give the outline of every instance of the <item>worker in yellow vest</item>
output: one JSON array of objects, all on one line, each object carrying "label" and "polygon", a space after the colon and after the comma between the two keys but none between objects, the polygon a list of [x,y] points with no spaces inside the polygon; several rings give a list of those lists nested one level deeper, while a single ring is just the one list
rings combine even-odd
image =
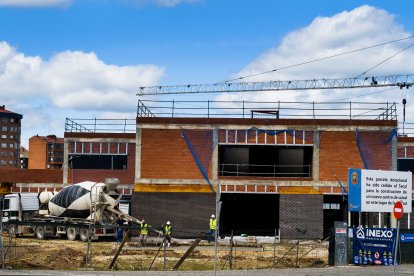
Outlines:
[{"label": "worker in yellow vest", "polygon": [[149,230],[149,225],[144,221],[146,220],[142,219],[141,226],[140,238],[140,242],[142,246],[146,246],[146,242]]},{"label": "worker in yellow vest", "polygon": [[[172,230],[170,221],[167,221],[165,226],[163,230],[164,230],[164,241],[167,242],[167,247],[170,247],[171,243],[171,238]],[[164,243],[163,244],[164,246]]]},{"label": "worker in yellow vest", "polygon": [[212,240],[215,241],[216,224],[216,219],[214,214],[212,214],[209,223],[209,227],[208,242],[209,244]]}]

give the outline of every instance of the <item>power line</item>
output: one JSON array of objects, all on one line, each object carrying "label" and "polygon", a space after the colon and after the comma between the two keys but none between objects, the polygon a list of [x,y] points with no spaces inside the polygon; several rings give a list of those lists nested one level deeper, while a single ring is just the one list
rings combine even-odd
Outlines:
[{"label": "power line", "polygon": [[393,55],[377,64],[366,71],[357,76],[356,78],[358,78],[364,75],[368,72],[382,64],[396,56],[401,53],[413,46],[414,46],[414,43],[410,45]]},{"label": "power line", "polygon": [[414,38],[414,36],[411,36],[407,37],[382,43],[354,50],[325,57],[303,62],[296,64],[278,68],[271,70],[258,73],[231,79],[222,82],[216,83],[219,84],[226,83],[238,80],[240,80],[248,78],[266,74],[291,68],[312,63],[319,61],[328,59],[336,57],[353,53],[385,45],[405,40],[409,39]]},{"label": "power line", "polygon": [[344,98],[333,100],[331,101],[336,102],[350,99],[362,97],[374,94],[377,94],[389,91],[395,89],[394,87],[392,88],[386,89],[379,91],[377,91],[373,92],[360,95],[351,97]]}]

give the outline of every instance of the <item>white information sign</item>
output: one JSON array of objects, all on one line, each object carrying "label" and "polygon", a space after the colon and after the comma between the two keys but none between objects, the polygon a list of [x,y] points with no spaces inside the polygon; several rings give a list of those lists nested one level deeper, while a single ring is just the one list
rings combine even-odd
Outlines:
[{"label": "white information sign", "polygon": [[[370,170],[350,169],[349,186],[351,209],[356,207],[359,211],[372,212],[393,212],[394,204],[398,201],[402,201],[404,208],[404,213],[412,213],[412,172],[388,171]],[[360,193],[360,199],[357,198]]]}]

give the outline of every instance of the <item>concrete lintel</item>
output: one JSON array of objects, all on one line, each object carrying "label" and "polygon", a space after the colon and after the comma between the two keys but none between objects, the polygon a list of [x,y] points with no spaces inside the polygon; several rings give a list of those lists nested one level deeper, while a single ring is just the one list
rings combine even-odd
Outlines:
[{"label": "concrete lintel", "polygon": [[398,147],[413,146],[414,146],[414,142],[397,142]]},{"label": "concrete lintel", "polygon": [[175,185],[207,185],[208,183],[203,179],[137,179],[136,184],[136,185],[143,184],[166,185],[164,184]]},{"label": "concrete lintel", "polygon": [[[275,130],[292,129],[296,129],[308,131],[312,131],[316,130],[321,131],[355,131],[356,129],[364,131],[391,131],[395,127],[385,126],[355,126],[351,125],[343,126],[308,125],[256,125],[254,126],[260,129]],[[224,129],[233,130],[248,129],[252,127],[252,125],[218,124],[153,124],[139,124],[139,128],[144,129],[204,129]]]},{"label": "concrete lintel", "polygon": [[15,187],[22,188],[62,188],[68,186],[68,185],[60,183],[17,183],[16,182]]},{"label": "concrete lintel", "polygon": [[266,186],[264,185],[271,186],[280,186],[305,187],[309,186],[318,187],[326,187],[339,186],[337,181],[320,181],[316,182],[312,181],[289,181],[275,180],[271,181],[267,180],[222,180],[221,179],[220,184],[225,185],[251,185]]},{"label": "concrete lintel", "polygon": [[116,188],[119,189],[134,189],[134,184],[123,184],[121,185],[117,185]]},{"label": "concrete lintel", "polygon": [[65,138],[65,142],[107,142],[126,143],[135,143],[136,141],[136,139],[124,138],[107,138],[103,137],[99,138],[90,138],[80,137],[78,138]]}]

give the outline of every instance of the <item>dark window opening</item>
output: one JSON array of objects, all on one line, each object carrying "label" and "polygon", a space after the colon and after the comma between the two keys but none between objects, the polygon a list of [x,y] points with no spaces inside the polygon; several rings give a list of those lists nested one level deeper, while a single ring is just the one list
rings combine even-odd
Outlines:
[{"label": "dark window opening", "polygon": [[397,159],[397,170],[400,171],[409,171],[414,172],[414,159]]},{"label": "dark window opening", "polygon": [[220,176],[246,176],[269,177],[312,177],[312,162],[313,146],[280,146],[258,145],[233,146],[225,145],[219,145],[219,164]]},{"label": "dark window opening", "polygon": [[69,155],[69,167],[72,169],[99,169],[120,170],[127,169],[127,155]]},{"label": "dark window opening", "polygon": [[340,195],[324,195],[323,208],[324,224],[323,229],[323,233],[324,239],[330,235],[330,229],[334,227],[334,221],[342,221],[347,222],[347,203],[349,202]]},{"label": "dark window opening", "polygon": [[4,210],[8,210],[10,207],[10,199],[4,199],[3,204],[3,208]]},{"label": "dark window opening", "polygon": [[279,195],[252,194],[236,193],[223,193],[221,196],[222,205],[221,209],[220,228],[220,233],[226,235],[230,235],[233,230],[233,235],[239,235],[243,234],[265,236],[274,236],[275,232],[275,229],[279,229]]}]

